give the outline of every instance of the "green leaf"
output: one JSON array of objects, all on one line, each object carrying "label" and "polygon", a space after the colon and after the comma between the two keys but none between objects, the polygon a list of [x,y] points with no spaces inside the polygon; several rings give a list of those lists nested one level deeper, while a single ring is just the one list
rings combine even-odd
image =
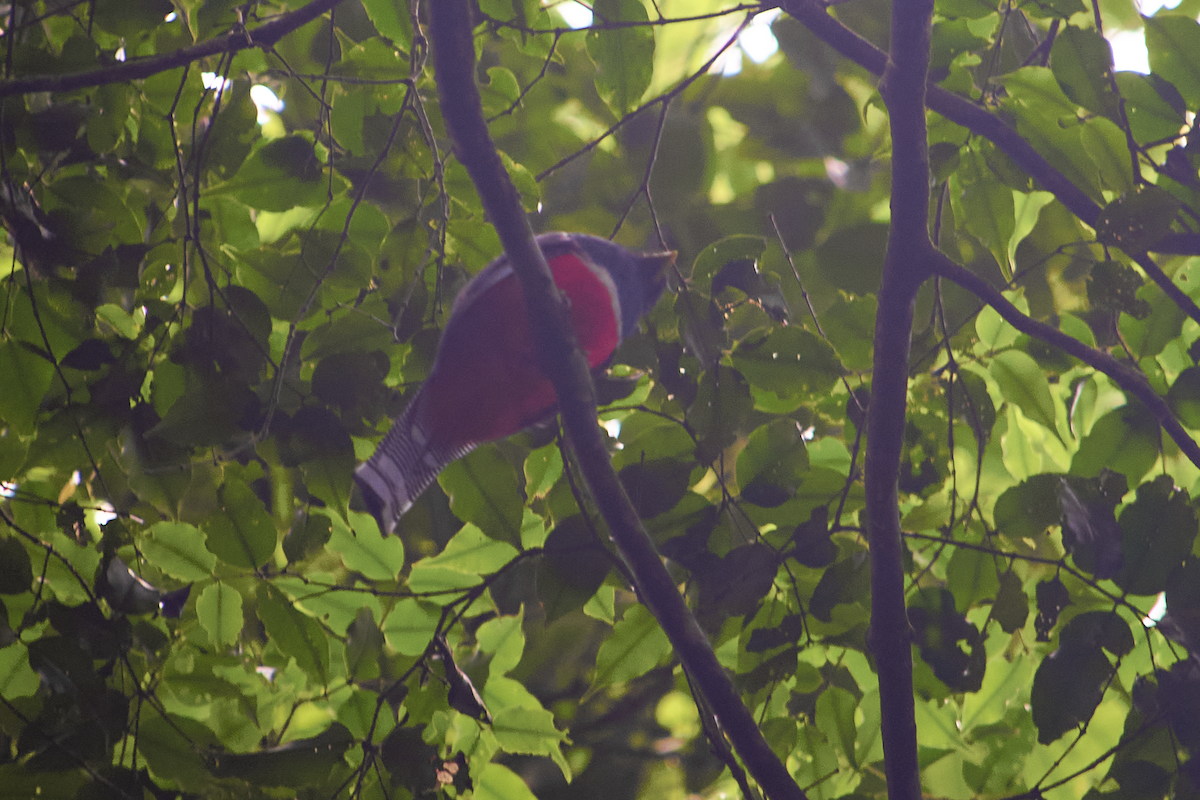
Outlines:
[{"label": "green leaf", "polygon": [[1108,260],[1095,263],[1088,277],[1087,294],[1089,302],[1095,307],[1125,313],[1137,319],[1145,318],[1150,312],[1150,305],[1148,301],[1138,297],[1138,291],[1144,284],[1142,277],[1133,268],[1116,261]]},{"label": "green leaf", "polygon": [[385,639],[389,645],[403,655],[418,656],[424,653],[438,628],[440,613],[436,607],[412,598],[404,598],[399,601],[384,620],[383,629]]},{"label": "green leaf", "polygon": [[14,339],[0,342],[0,374],[5,376],[5,390],[0,393],[0,417],[20,433],[31,434],[36,428],[36,421],[40,404],[50,385],[54,372],[54,366],[43,357]]},{"label": "green leaf", "polygon": [[364,607],[358,610],[354,620],[347,629],[346,638],[345,660],[348,678],[357,681],[375,680],[380,674],[379,660],[383,654],[384,635],[370,608]]},{"label": "green leaf", "polygon": [[485,115],[492,116],[505,112],[515,103],[520,95],[521,89],[516,77],[510,69],[499,67],[492,67],[487,70],[488,82],[480,87],[481,98]]},{"label": "green leaf", "polygon": [[594,22],[587,36],[587,52],[596,65],[595,85],[598,93],[616,117],[620,117],[635,107],[651,83],[655,42],[653,28],[648,25],[610,28],[603,28],[605,22],[648,22],[649,18],[640,0],[597,0],[592,6]]},{"label": "green leaf", "polygon": [[766,250],[766,242],[761,236],[737,235],[723,238],[704,247],[694,261],[690,279],[703,290],[711,290],[713,277],[728,263],[741,260],[749,260],[755,262],[761,259]]},{"label": "green leaf", "polygon": [[673,307],[674,314],[678,317],[681,335],[690,352],[706,369],[718,361],[726,347],[727,335],[724,326],[724,318],[717,304],[713,300],[697,290],[689,290],[679,294],[676,298]]},{"label": "green leaf", "polygon": [[513,771],[499,763],[488,763],[483,767],[475,781],[475,788],[473,794],[474,800],[538,800],[526,783]]},{"label": "green leaf", "polygon": [[557,444],[553,442],[531,452],[526,459],[524,467],[526,493],[530,499],[544,498],[563,474],[563,462],[561,452]]},{"label": "green leaf", "polygon": [[1108,190],[1119,193],[1127,193],[1135,190],[1135,184],[1128,140],[1123,129],[1107,118],[1095,117],[1086,121],[1080,132],[1082,145],[1099,170],[1101,182]]},{"label": "green leaf", "polygon": [[439,476],[438,482],[450,499],[450,508],[459,519],[472,523],[489,536],[499,541],[519,545],[523,513],[523,502],[516,471],[496,447],[488,446],[476,450],[446,467]]},{"label": "green leaf", "polygon": [[330,661],[328,636],[322,627],[314,620],[301,612],[276,589],[267,582],[258,584],[257,595],[257,615],[264,625],[270,638],[283,653],[295,657],[297,664],[318,686],[328,683]]},{"label": "green leaf", "polygon": [[243,626],[241,595],[230,586],[218,581],[207,587],[201,592],[196,601],[197,618],[202,628],[208,633],[210,641],[214,647],[228,647],[236,642]]},{"label": "green leaf", "polygon": [[553,714],[547,710],[514,706],[497,712],[493,721],[492,728],[501,747],[508,752],[532,755],[548,755],[564,741],[565,735],[555,727]]},{"label": "green leaf", "polygon": [[858,703],[856,697],[847,690],[837,686],[831,686],[821,692],[816,705],[816,717],[818,726],[829,741],[837,744],[842,753],[852,766],[856,766],[856,743],[858,731],[855,721],[855,714]]},{"label": "green leaf", "polygon": [[751,335],[741,342],[732,355],[733,364],[753,386],[770,391],[781,397],[809,397],[828,393],[844,372],[835,352],[829,343],[812,333],[796,326],[773,329],[769,333]]},{"label": "green leaf", "polygon": [[1200,22],[1183,16],[1164,15],[1144,18],[1145,37],[1151,71],[1155,75],[1171,83],[1182,96],[1186,108],[1195,109],[1200,102]]},{"label": "green leaf", "polygon": [[820,322],[825,335],[836,351],[839,363],[850,371],[864,371],[871,368],[872,362],[877,303],[873,296],[838,298],[834,305],[820,313]]},{"label": "green leaf", "polygon": [[1184,311],[1155,285],[1148,285],[1138,291],[1138,298],[1149,301],[1150,312],[1143,320],[1123,315],[1117,323],[1123,338],[1137,360],[1161,354],[1173,340],[1179,336],[1186,318]]},{"label": "green leaf", "polygon": [[437,568],[446,569],[469,575],[480,576],[497,572],[519,555],[517,549],[510,544],[490,538],[476,525],[469,523],[462,527],[446,545],[441,554],[418,561],[413,567],[413,573],[426,568]]},{"label": "green leaf", "polygon": [[628,465],[620,469],[618,475],[639,517],[643,519],[649,519],[672,510],[687,492],[693,465],[690,460],[654,459]]},{"label": "green leaf", "polygon": [[291,446],[308,491],[320,499],[343,519],[347,519],[353,469],[355,461],[353,443],[341,422],[331,413],[324,409],[305,407],[299,410],[293,419]]},{"label": "green leaf", "polygon": [[484,623],[475,634],[482,652],[493,654],[489,669],[489,678],[506,674],[517,667],[524,651],[525,638],[522,628],[524,617],[523,612],[515,615],[496,617]]},{"label": "green leaf", "polygon": [[1138,482],[1152,467],[1159,455],[1158,427],[1152,417],[1139,406],[1126,406],[1107,413],[1095,422],[1087,436],[1083,438],[1071,464],[1071,473],[1090,477],[1099,475],[1102,469],[1107,468],[1124,475],[1133,483]]},{"label": "green leaf", "polygon": [[948,587],[954,596],[956,607],[964,614],[971,608],[983,601],[994,599],[1000,587],[998,572],[1003,566],[991,554],[967,548],[959,548],[952,555],[946,569]]},{"label": "green leaf", "polygon": [[275,552],[277,537],[274,522],[259,499],[245,483],[230,481],[221,486],[218,492],[222,512],[212,517],[207,526],[208,535],[207,548],[228,564],[247,569],[256,569],[265,563]]},{"label": "green leaf", "polygon": [[593,685],[599,687],[620,683],[642,675],[659,664],[671,651],[669,640],[657,621],[641,604],[629,607],[620,621],[614,626],[612,634],[601,645],[597,658]]},{"label": "green leaf", "polygon": [[[919,649],[921,659],[932,669],[933,675],[954,692],[975,692],[979,690],[985,677],[986,655],[980,633],[970,621],[956,610],[954,598],[949,590],[929,586],[918,591],[909,604],[908,614],[914,630],[914,643]],[[964,642],[967,649],[957,643]]]},{"label": "green leaf", "polygon": [[358,512],[350,512],[354,530],[346,526],[338,519],[331,516],[332,532],[326,548],[339,554],[346,567],[376,581],[390,581],[395,579],[403,569],[405,561],[405,549],[401,537],[384,537],[379,535],[377,525],[369,515]]},{"label": "green leaf", "polygon": [[1167,399],[1172,411],[1184,425],[1190,428],[1200,428],[1200,367],[1188,367],[1178,375],[1168,391]]},{"label": "green leaf", "polygon": [[1009,260],[1009,245],[1015,229],[1015,208],[1012,189],[995,179],[994,175],[988,168],[981,153],[974,152],[957,173],[957,181],[961,188],[962,221],[968,231],[976,236],[991,252],[1006,274],[1011,274],[1012,269]]},{"label": "green leaf", "polygon": [[158,522],[148,529],[149,537],[142,542],[141,548],[143,555],[164,572],[183,581],[198,581],[211,577],[217,562],[216,556],[206,549],[206,534],[194,526],[186,523],[170,522]]},{"label": "green leaf", "polygon": [[[269,141],[251,153],[234,177],[222,184],[207,190],[210,196],[230,195],[241,203],[254,209],[279,212],[302,206],[322,206],[326,200],[330,186],[311,141],[302,136],[294,135]],[[333,184],[334,195],[340,194],[345,184],[343,179],[335,178]]]},{"label": "green leaf", "polygon": [[1039,423],[1062,441],[1057,432],[1055,406],[1046,377],[1034,359],[1022,351],[1008,350],[997,355],[991,360],[990,373],[996,381],[1005,400],[1017,406],[1030,419]]},{"label": "green leaf", "polygon": [[139,750],[153,774],[172,781],[188,792],[203,793],[214,786],[214,781],[209,772],[201,748],[217,744],[214,733],[198,721],[168,713],[148,715],[140,722],[138,740]]},{"label": "green leaf", "polygon": [[408,15],[400,13],[400,6],[390,0],[363,0],[363,6],[372,23],[380,34],[390,39],[396,46],[406,49],[411,48],[412,40],[411,22]]},{"label": "green leaf", "polygon": [[39,689],[40,681],[38,676],[29,665],[28,653],[27,649],[20,647],[6,647],[0,649],[0,690],[5,698],[15,699],[21,697],[31,696]]},{"label": "green leaf", "polygon": [[1082,29],[1068,24],[1059,31],[1052,48],[1050,65],[1056,79],[1066,95],[1087,110],[1115,119],[1117,115],[1117,99],[1111,89],[1112,57],[1110,44],[1094,29]]},{"label": "green leaf", "polygon": [[751,411],[753,404],[745,378],[736,370],[717,366],[703,374],[695,400],[687,411],[687,421],[693,428],[698,439],[697,456],[702,463],[711,463],[723,449],[734,442]]},{"label": "green leaf", "polygon": [[793,496],[809,466],[808,453],[799,424],[787,418],[773,421],[752,431],[746,446],[737,457],[736,474],[744,501],[768,507],[780,505]]},{"label": "green leaf", "polygon": [[1000,580],[1000,586],[993,606],[992,617],[997,621],[1004,632],[1010,634],[1022,629],[1027,621],[1029,612],[1029,599],[1018,576],[1011,570],[1004,573]]},{"label": "green leaf", "polygon": [[1144,75],[1132,72],[1119,72],[1116,76],[1118,88],[1126,103],[1126,113],[1132,133],[1136,141],[1141,142],[1172,138],[1176,135],[1184,123],[1185,106],[1177,90],[1158,75]]}]

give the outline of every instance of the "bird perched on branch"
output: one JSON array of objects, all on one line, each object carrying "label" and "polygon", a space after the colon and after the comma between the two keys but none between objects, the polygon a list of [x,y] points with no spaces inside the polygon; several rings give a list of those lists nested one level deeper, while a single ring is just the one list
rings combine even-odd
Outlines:
[{"label": "bird perched on branch", "polygon": [[[451,308],[430,374],[369,460],[354,473],[366,505],[385,536],[447,464],[467,454],[479,444],[509,436],[556,413],[556,396],[550,381],[541,371],[521,287],[507,256],[500,256],[466,284]],[[584,234],[550,233],[536,237],[559,290],[566,296],[576,338],[592,369],[604,363],[657,301],[665,286],[665,269],[674,262],[675,252],[635,254],[614,243]]]}]

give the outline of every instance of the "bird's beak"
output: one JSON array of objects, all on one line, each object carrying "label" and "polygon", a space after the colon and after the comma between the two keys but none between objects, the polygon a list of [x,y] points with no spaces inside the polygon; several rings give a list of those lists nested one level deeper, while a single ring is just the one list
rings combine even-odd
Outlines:
[{"label": "bird's beak", "polygon": [[663,252],[644,253],[637,256],[639,264],[647,273],[661,275],[674,265],[677,255],[677,251],[661,251]]}]

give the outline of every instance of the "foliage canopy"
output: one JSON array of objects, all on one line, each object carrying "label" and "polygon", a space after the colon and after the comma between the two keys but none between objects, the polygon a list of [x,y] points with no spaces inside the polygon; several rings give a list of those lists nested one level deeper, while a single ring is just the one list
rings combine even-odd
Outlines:
[{"label": "foliage canopy", "polygon": [[[809,798],[885,797],[884,727],[907,714],[922,790],[931,797],[1200,798],[1200,563],[1195,496],[1200,489],[1200,135],[1200,1],[1143,18],[1125,0],[957,1],[893,2],[919,29],[896,49],[882,95],[891,8],[883,1],[746,3],[595,0],[592,27],[576,30],[535,0],[478,0],[474,36],[483,113],[535,228],[611,234],[630,247],[668,245],[681,253],[669,294],[596,381],[613,467],[766,742]],[[448,303],[501,246],[446,130],[430,52],[427,3],[359,0],[276,3],[29,0],[7,8],[0,108],[0,482],[0,795],[53,797],[670,798],[726,792],[795,796],[742,767],[739,732],[722,729],[675,657],[671,630],[640,604],[557,427],[531,430],[455,462],[403,520],[400,537],[384,539],[352,496],[350,477],[429,370]],[[871,602],[880,560],[902,580],[912,647],[911,711],[881,698],[880,680],[905,675],[907,659],[880,658]],[[1144,29],[1152,73],[1114,72],[1105,32]],[[738,35],[771,32],[780,51],[760,64],[740,55]],[[928,54],[928,112],[903,91]],[[906,264],[902,244],[928,229],[937,248]],[[905,537],[892,565],[882,545],[892,515]],[[895,450],[899,473],[890,483],[870,476]],[[284,100],[279,111],[255,107],[257,85]]]}]

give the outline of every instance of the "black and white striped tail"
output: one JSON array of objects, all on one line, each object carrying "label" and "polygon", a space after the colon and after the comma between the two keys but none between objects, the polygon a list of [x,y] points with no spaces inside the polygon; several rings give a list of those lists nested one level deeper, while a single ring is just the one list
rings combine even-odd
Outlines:
[{"label": "black and white striped tail", "polygon": [[447,464],[474,449],[474,444],[457,447],[449,451],[432,444],[425,424],[417,419],[416,411],[420,404],[418,395],[395,421],[391,428],[370,459],[357,468],[354,476],[368,510],[375,518],[383,535],[392,533],[400,517],[407,511]]}]

